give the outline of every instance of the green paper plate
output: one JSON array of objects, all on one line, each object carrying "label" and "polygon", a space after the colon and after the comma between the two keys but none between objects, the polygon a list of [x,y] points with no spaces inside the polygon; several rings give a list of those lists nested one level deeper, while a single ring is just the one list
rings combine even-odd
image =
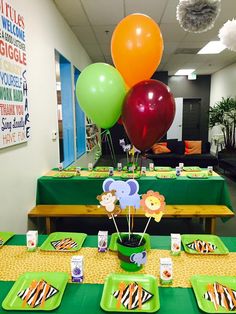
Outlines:
[{"label": "green paper plate", "polygon": [[202,172],[192,172],[192,173],[187,175],[188,178],[195,179],[207,179],[208,177],[208,175],[206,173]]},{"label": "green paper plate", "polygon": [[77,166],[70,166],[66,168],[65,167],[64,171],[74,171],[75,173]]},{"label": "green paper plate", "polygon": [[[80,250],[80,247],[81,249],[83,243],[87,236],[88,235],[84,233],[80,233],[60,232],[53,232],[55,233],[51,233],[43,243],[40,248],[40,250],[45,251],[64,252],[74,252]],[[53,241],[62,240],[60,239],[71,238],[77,243],[77,247],[73,248],[69,250],[56,250],[51,243]]]},{"label": "green paper plate", "polygon": [[121,178],[126,179],[139,179],[140,178],[140,174],[138,173],[134,173],[136,172],[132,173],[122,173]]},{"label": "green paper plate", "polygon": [[[109,247],[110,250],[113,251],[117,251],[117,245],[118,233],[113,233],[111,236]],[[145,233],[144,236],[145,241],[146,240],[145,248],[148,252],[151,249],[150,238],[149,234]],[[123,232],[119,234],[124,235],[126,234],[129,235],[127,234],[129,233]],[[137,234],[142,235],[142,233],[134,233],[132,234]]]},{"label": "green paper plate", "polygon": [[0,241],[1,239],[2,243],[0,243],[0,249],[12,236],[13,238],[14,234],[13,232],[0,232]]},{"label": "green paper plate", "polygon": [[102,166],[98,166],[94,168],[94,171],[101,172],[109,172],[109,168],[111,167]]},{"label": "green paper plate", "polygon": [[[132,173],[132,171],[129,171],[128,170],[129,167],[132,167],[132,165],[128,166],[128,167],[126,166],[125,165],[122,169],[123,171],[127,171],[130,173]],[[136,166],[135,171],[140,171],[140,166]]]},{"label": "green paper plate", "polygon": [[110,174],[103,172],[99,172],[101,173],[97,172],[91,172],[88,176],[88,178],[93,179],[104,179],[110,176],[108,175]]},{"label": "green paper plate", "polygon": [[[63,294],[69,278],[69,274],[62,272],[27,272],[19,277],[10,290],[3,302],[2,307],[6,310],[10,310],[10,311],[14,310],[35,311],[48,311],[56,309],[60,305],[62,298]],[[41,279],[45,280],[45,281],[53,286],[60,291],[44,302],[44,307],[38,306],[32,309],[27,303],[24,308],[22,306],[23,300],[17,296],[18,292],[23,290],[29,287],[33,280],[41,280]]]},{"label": "green paper plate", "polygon": [[199,275],[195,275],[190,278],[190,279],[193,289],[199,308],[203,311],[207,313],[236,313],[236,310],[227,310],[225,309],[221,306],[220,305],[217,311],[215,308],[213,302],[207,300],[203,297],[205,292],[207,291],[207,285],[210,283],[218,282],[223,285],[225,285],[229,287],[234,290],[236,290],[236,277],[224,276],[215,276]]},{"label": "green paper plate", "polygon": [[[143,274],[118,274],[112,273],[106,277],[102,296],[100,304],[101,308],[106,311],[113,312],[141,312],[152,313],[157,311],[160,307],[159,293],[158,289],[157,278],[151,275]],[[148,301],[142,305],[142,309],[138,309],[129,310],[125,308],[122,304],[118,310],[117,305],[117,299],[113,295],[114,291],[119,290],[119,282],[123,282],[127,284],[134,282],[139,284],[145,289],[149,292],[153,294],[153,297]]]},{"label": "green paper plate", "polygon": [[176,179],[176,174],[174,173],[161,173],[155,176],[158,178],[161,179]]},{"label": "green paper plate", "polygon": [[62,172],[59,172],[53,175],[53,178],[65,179],[74,177],[75,175],[74,173],[70,172],[60,171]]},{"label": "green paper plate", "polygon": [[174,170],[170,167],[154,167],[155,172],[156,171],[163,172],[168,172]]},{"label": "green paper plate", "polygon": [[187,172],[194,172],[201,171],[201,168],[196,166],[192,166],[188,167],[183,167],[183,170]]},{"label": "green paper plate", "polygon": [[[190,254],[207,255],[205,256],[212,255],[224,255],[229,253],[228,249],[226,247],[222,241],[218,236],[209,234],[183,234],[185,235],[181,235],[181,239],[185,252]],[[187,247],[187,244],[193,242],[194,240],[198,240],[198,239],[206,241],[211,243],[217,246],[216,250],[212,252],[208,253],[200,253],[192,249]]]}]

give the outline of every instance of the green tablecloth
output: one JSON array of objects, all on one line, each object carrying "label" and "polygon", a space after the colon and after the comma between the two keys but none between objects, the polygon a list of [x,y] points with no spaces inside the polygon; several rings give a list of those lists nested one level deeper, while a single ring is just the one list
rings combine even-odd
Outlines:
[{"label": "green tablecloth", "polygon": [[[191,179],[187,177],[179,177],[173,180],[163,179],[157,179],[154,177],[143,177],[138,180],[140,186],[139,193],[141,194],[145,193],[149,190],[154,190],[159,192],[165,196],[166,203],[169,205],[197,204],[202,205],[213,204],[220,205],[225,205],[232,209],[230,198],[226,182],[221,176],[214,176],[207,179]],[[36,204],[66,204],[70,205],[81,204],[93,205],[98,203],[96,196],[102,193],[102,184],[103,180],[97,179],[90,179],[86,177],[76,177],[65,179],[59,179],[47,176],[43,176],[38,179],[37,186],[37,195]],[[115,176],[114,179],[118,179]]]},{"label": "green tablecloth", "polygon": [[[94,284],[68,284],[65,291],[60,307],[50,313],[71,314],[94,314],[105,313],[100,307],[100,302],[104,285]],[[188,314],[203,313],[198,307],[192,289],[186,288],[164,288],[160,287],[159,290],[161,307],[157,313],[162,314]],[[152,248],[170,249],[170,237],[164,236],[151,236],[151,242]],[[0,305],[13,285],[13,282],[0,281]],[[11,245],[25,245],[25,235],[16,235],[6,244]],[[236,238],[225,238],[221,238],[231,252],[236,252]],[[96,247],[97,243],[97,236],[88,236],[84,244],[84,246]],[[47,236],[39,236],[39,244],[40,246]],[[14,311],[14,313],[30,313],[27,311]],[[0,308],[0,313],[8,313],[1,308]],[[46,313],[42,311],[37,311],[37,313]]]}]

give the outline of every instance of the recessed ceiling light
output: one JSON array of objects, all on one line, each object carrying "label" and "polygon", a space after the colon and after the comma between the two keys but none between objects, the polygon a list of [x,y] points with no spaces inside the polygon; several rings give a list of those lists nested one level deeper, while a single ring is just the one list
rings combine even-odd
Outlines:
[{"label": "recessed ceiling light", "polygon": [[224,50],[226,47],[219,41],[211,41],[205,45],[198,53],[199,54],[217,54]]},{"label": "recessed ceiling light", "polygon": [[182,69],[178,70],[175,74],[176,75],[188,75],[195,71],[195,69]]}]

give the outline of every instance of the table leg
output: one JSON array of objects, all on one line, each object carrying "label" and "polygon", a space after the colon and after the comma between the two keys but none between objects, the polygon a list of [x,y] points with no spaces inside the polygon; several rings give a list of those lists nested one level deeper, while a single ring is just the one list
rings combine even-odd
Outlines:
[{"label": "table leg", "polygon": [[210,218],[206,218],[205,223],[205,230],[206,232],[211,234],[215,234],[216,228],[216,218],[212,218],[214,217]]},{"label": "table leg", "polygon": [[49,234],[51,233],[51,222],[50,217],[46,217],[46,233]]}]

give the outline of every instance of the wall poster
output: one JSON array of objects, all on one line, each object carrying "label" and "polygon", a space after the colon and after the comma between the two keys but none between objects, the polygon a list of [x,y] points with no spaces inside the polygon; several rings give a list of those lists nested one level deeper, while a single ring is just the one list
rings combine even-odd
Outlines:
[{"label": "wall poster", "polygon": [[28,103],[27,74],[26,68],[27,62],[25,28],[25,20],[21,13],[16,10],[10,3],[4,0],[0,0],[0,148],[3,148],[25,142],[30,138],[30,124]]}]

